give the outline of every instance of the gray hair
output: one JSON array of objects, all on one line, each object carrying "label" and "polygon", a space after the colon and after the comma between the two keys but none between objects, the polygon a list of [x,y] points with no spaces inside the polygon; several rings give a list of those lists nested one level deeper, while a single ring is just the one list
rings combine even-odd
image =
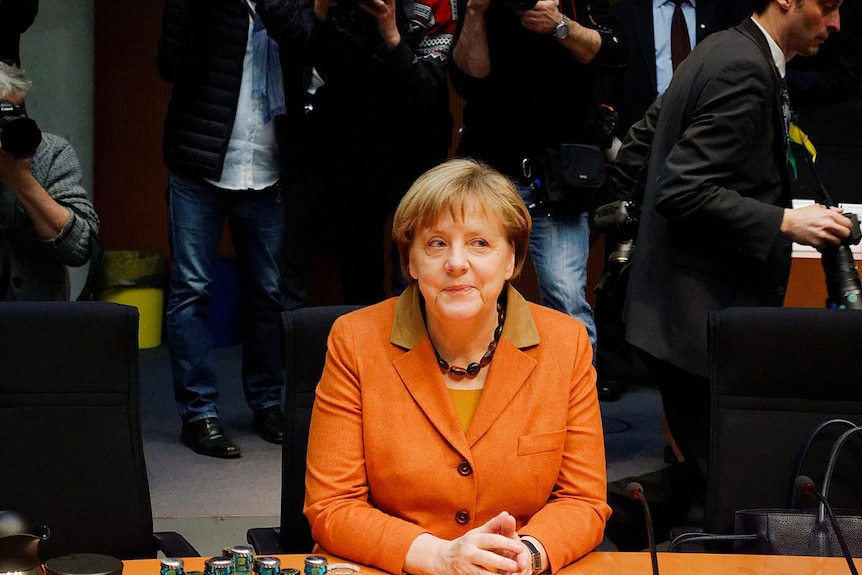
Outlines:
[{"label": "gray hair", "polygon": [[33,84],[26,76],[23,70],[17,66],[0,61],[0,98],[7,98],[11,96],[18,96],[25,98],[29,93]]}]

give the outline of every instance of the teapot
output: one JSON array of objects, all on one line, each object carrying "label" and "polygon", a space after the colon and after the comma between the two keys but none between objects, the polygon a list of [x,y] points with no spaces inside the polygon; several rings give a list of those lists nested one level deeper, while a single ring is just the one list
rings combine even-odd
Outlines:
[{"label": "teapot", "polygon": [[41,575],[41,565],[38,552],[39,542],[49,537],[49,529],[42,525],[33,530],[38,534],[33,534],[26,520],[17,512],[6,510],[0,510],[0,575]]}]

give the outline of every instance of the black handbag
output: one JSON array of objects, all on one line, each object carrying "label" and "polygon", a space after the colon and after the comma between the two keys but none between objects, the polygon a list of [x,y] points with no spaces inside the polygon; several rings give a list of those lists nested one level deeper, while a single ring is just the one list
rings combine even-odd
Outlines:
[{"label": "black handbag", "polygon": [[[844,556],[840,541],[834,530],[825,503],[821,501],[816,509],[758,509],[740,510],[735,513],[735,533],[755,533],[758,537],[754,540],[737,541],[734,545],[735,552],[769,554],[822,556]],[[850,427],[836,439],[830,450],[826,468],[823,475],[821,492],[825,501],[828,496],[836,464],[844,446],[850,438],[862,432],[862,426],[857,426],[848,420],[834,419],[822,423],[814,429],[801,453],[797,468],[797,478],[800,474],[801,467],[814,440],[827,428],[836,425],[844,425]],[[862,557],[862,510],[834,510],[835,520],[844,536],[849,553],[855,557]],[[791,505],[796,501],[798,490],[794,490]]]},{"label": "black handbag", "polygon": [[[790,500],[791,508],[757,509],[736,510],[733,534],[713,534],[697,532],[687,532],[676,537],[669,544],[669,551],[702,551],[713,546],[723,547],[731,544],[734,553],[815,556],[844,556],[840,541],[833,528],[826,506],[821,501],[816,508],[803,509],[793,507],[797,499],[797,489]],[[812,432],[800,453],[794,478],[801,476],[803,464],[814,441],[828,428],[840,425],[848,427],[832,444],[823,476],[821,493],[825,499],[828,495],[836,464],[843,447],[850,438],[862,432],[862,427],[844,419],[832,419],[819,424]],[[862,511],[855,509],[833,510],[850,555],[862,558]]]},{"label": "black handbag", "polygon": [[[815,556],[843,556],[840,544],[828,517],[819,518],[817,509],[755,509],[737,511],[735,515],[735,533],[740,534],[757,534],[757,539],[735,540],[734,551],[738,553],[757,554]],[[844,536],[851,555],[855,557],[862,557],[862,517],[857,510],[835,510],[836,519]]]}]

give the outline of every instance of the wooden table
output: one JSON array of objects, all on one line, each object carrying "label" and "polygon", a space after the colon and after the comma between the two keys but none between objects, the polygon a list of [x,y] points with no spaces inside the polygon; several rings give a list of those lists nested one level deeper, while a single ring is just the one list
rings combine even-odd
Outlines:
[{"label": "wooden table", "polygon": [[[658,553],[659,570],[661,575],[704,575],[714,573],[718,575],[847,575],[849,570],[844,558],[835,558],[717,554],[681,553]],[[595,552],[560,571],[560,575],[652,575],[649,553]],[[159,559],[154,559],[124,561],[124,575],[159,575]],[[305,555],[279,555],[283,568],[291,567],[299,569],[302,574]],[[184,566],[187,571],[202,570],[205,558],[186,558]],[[362,566],[362,574],[381,575],[385,572],[369,567]],[[856,559],[857,568],[862,568],[862,559]],[[342,562],[337,558],[328,556],[330,562]]]}]

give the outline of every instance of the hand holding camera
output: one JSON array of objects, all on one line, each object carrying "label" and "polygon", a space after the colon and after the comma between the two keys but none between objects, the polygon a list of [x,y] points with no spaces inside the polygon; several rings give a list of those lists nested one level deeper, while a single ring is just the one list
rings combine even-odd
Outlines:
[{"label": "hand holding camera", "polygon": [[503,0],[505,5],[517,11],[520,15],[521,24],[527,29],[540,34],[551,34],[562,18],[562,15],[558,9],[555,0]]},{"label": "hand holding camera", "polygon": [[357,0],[359,7],[375,18],[380,36],[387,48],[391,50],[400,43],[401,37],[397,27],[396,16],[396,0]]}]

